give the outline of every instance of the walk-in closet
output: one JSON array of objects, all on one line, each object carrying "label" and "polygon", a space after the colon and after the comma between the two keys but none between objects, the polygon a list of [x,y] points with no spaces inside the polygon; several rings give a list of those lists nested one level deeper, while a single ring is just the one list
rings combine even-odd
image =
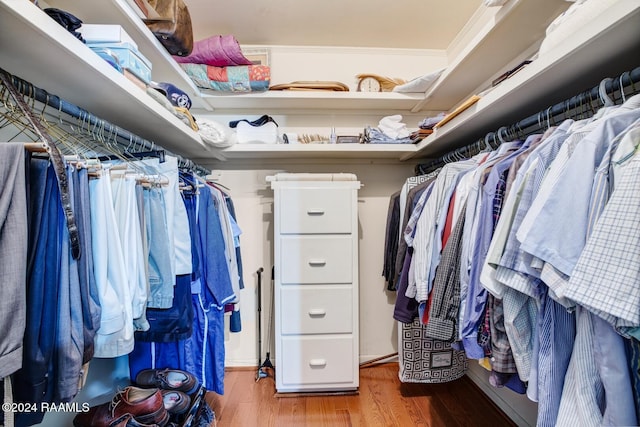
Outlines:
[{"label": "walk-in closet", "polygon": [[0,330],[1,426],[368,426],[640,426],[640,106],[640,2],[636,0],[465,0],[456,2],[355,0],[322,2],[187,0],[0,0]]}]

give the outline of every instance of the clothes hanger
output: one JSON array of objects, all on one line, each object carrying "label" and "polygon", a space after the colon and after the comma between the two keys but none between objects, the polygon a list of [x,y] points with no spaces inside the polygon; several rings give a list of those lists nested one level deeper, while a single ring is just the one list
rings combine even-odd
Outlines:
[{"label": "clothes hanger", "polygon": [[608,107],[616,105],[615,104],[615,103],[609,96],[606,88],[607,84],[611,82],[613,80],[610,78],[605,78],[600,82],[599,89],[599,94],[604,107]]},{"label": "clothes hanger", "polygon": [[11,95],[18,107],[23,113],[26,120],[39,136],[44,144],[46,144],[56,177],[60,200],[65,221],[69,234],[69,241],[72,258],[78,260],[81,254],[80,238],[75,216],[72,206],[72,202],[63,157],[56,144],[53,140],[37,117],[25,102],[24,99],[14,86],[12,81],[13,77],[3,70],[0,70],[0,79]]},{"label": "clothes hanger", "polygon": [[488,152],[490,152],[494,150],[495,148],[491,144],[489,140],[491,135],[491,133],[487,133],[484,138],[485,151]]},{"label": "clothes hanger", "polygon": [[[506,130],[507,130],[506,126],[502,126],[504,127],[500,127],[497,132],[499,141],[500,141],[500,144],[504,144],[504,143],[508,142],[508,137],[506,134]],[[503,136],[504,134],[504,138]],[[505,138],[506,136],[506,140]]]},{"label": "clothes hanger", "polygon": [[620,75],[619,80],[620,94],[621,92],[622,102],[624,103],[626,102],[626,98],[624,90],[623,79],[625,75],[627,75],[630,81],[630,73],[631,72],[627,71]]}]

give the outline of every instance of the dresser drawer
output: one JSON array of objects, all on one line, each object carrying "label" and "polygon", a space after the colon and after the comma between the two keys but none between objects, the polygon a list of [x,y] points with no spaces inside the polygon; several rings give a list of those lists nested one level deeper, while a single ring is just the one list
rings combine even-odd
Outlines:
[{"label": "dresser drawer", "polygon": [[354,372],[354,360],[355,356],[353,350],[354,343],[352,336],[338,337],[319,337],[282,337],[282,354],[278,355],[278,365],[283,367],[278,369],[282,379],[282,383],[286,386],[301,385],[353,383],[358,372]]},{"label": "dresser drawer", "polygon": [[280,291],[280,322],[282,334],[307,334],[330,333],[352,333],[353,296],[352,286],[336,285],[320,287],[291,286],[282,287]]},{"label": "dresser drawer", "polygon": [[280,234],[321,234],[332,233],[339,234],[352,232],[352,203],[352,197],[353,193],[351,189],[337,189],[306,188],[302,189],[291,189],[283,190],[279,201],[280,215]]},{"label": "dresser drawer", "polygon": [[315,283],[319,284],[342,283],[351,283],[353,279],[353,261],[352,257],[353,241],[351,235],[339,236],[294,236],[286,235],[280,237],[280,248],[279,259],[281,283],[296,284]]}]

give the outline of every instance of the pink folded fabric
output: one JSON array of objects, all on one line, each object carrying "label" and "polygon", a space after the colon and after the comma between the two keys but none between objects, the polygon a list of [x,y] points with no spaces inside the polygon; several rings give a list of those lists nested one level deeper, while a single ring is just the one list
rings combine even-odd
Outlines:
[{"label": "pink folded fabric", "polygon": [[174,56],[175,60],[180,63],[189,63],[202,64],[220,67],[244,65],[251,65],[252,63],[242,54],[240,45],[233,35],[215,35],[195,42],[192,53],[188,56],[184,57]]}]

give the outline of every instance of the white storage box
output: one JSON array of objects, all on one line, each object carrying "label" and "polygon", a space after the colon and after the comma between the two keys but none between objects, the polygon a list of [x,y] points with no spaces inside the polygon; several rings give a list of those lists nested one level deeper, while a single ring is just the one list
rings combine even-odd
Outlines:
[{"label": "white storage box", "polygon": [[133,51],[139,49],[132,37],[128,35],[120,25],[110,24],[83,24],[78,31],[81,33],[87,44],[110,43],[128,43],[133,47]]}]

